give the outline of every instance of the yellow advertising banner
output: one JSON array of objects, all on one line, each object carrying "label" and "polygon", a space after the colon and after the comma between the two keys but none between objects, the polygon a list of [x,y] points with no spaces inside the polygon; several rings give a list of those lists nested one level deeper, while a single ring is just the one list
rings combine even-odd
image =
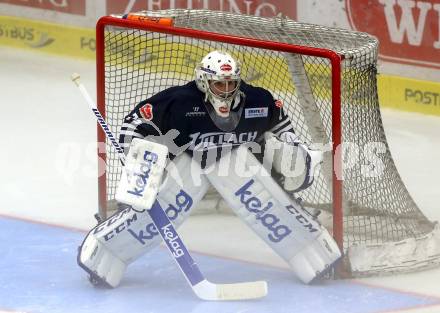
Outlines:
[{"label": "yellow advertising banner", "polygon": [[378,82],[379,96],[380,104],[383,106],[400,110],[408,111],[440,116],[440,83],[419,80],[395,76],[389,75],[378,75]]},{"label": "yellow advertising banner", "polygon": [[95,59],[95,29],[70,27],[57,24],[6,16],[0,16],[0,45],[2,45],[30,50],[88,59]]},{"label": "yellow advertising banner", "polygon": [[[92,28],[79,28],[50,23],[5,16],[0,16],[0,45],[54,54],[64,56],[94,60],[95,58],[95,30]],[[378,77],[378,84],[379,98],[381,106],[407,111],[416,112],[440,116],[440,83],[413,79],[389,75],[381,74]]]}]

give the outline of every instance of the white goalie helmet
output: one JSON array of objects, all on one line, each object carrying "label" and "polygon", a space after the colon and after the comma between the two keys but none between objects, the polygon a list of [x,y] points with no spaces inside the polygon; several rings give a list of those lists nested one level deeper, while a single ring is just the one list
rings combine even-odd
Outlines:
[{"label": "white goalie helmet", "polygon": [[230,54],[216,50],[208,53],[196,67],[195,70],[195,79],[197,86],[205,95],[205,101],[209,101],[214,108],[217,115],[221,117],[228,117],[229,115],[232,104],[238,95],[241,80],[240,75],[240,66],[238,63]]}]

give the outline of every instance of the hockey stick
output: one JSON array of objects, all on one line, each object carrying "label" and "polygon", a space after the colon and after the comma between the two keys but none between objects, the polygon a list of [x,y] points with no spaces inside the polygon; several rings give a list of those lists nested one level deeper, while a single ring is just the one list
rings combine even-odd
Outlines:
[{"label": "hockey stick", "polygon": [[[157,200],[155,200],[151,208],[147,211],[172,256],[196,295],[203,300],[240,300],[261,298],[267,295],[267,282],[261,281],[226,284],[215,284],[208,281],[201,272],[198,266],[194,261],[173,225]],[[80,81],[80,75],[75,73],[71,77],[72,81],[76,84],[84,98],[91,108],[99,123],[114,147],[118,153],[121,163],[125,164],[125,156],[122,149],[112,133],[110,129],[85,88]],[[177,247],[181,251],[175,253]]]},{"label": "hockey stick", "polygon": [[104,118],[101,114],[96,105],[85,88],[80,81],[80,75],[74,72],[71,76],[72,81],[75,83],[78,88],[94,114],[96,117],[99,124],[114,147],[117,152],[122,165],[125,165],[125,158],[124,149],[121,147],[108,126]]}]

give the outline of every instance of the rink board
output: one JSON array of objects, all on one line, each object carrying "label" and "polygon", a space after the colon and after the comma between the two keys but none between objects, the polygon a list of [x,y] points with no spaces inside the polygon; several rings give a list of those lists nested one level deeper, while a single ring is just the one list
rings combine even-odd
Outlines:
[{"label": "rink board", "polygon": [[131,265],[119,288],[111,290],[94,288],[88,282],[84,273],[76,264],[76,254],[78,246],[84,237],[84,233],[47,225],[33,223],[7,218],[0,218],[0,239],[2,254],[0,261],[1,276],[0,299],[0,311],[13,312],[77,313],[88,312],[98,313],[129,312],[245,312],[335,312],[368,313],[390,311],[440,304],[438,299],[361,285],[352,281],[327,281],[310,286],[304,285],[294,278],[290,272],[273,268],[195,254],[194,258],[201,267],[207,278],[215,282],[229,282],[266,279],[269,285],[269,294],[266,298],[256,301],[228,302],[205,302],[196,298],[164,248],[158,248]]}]

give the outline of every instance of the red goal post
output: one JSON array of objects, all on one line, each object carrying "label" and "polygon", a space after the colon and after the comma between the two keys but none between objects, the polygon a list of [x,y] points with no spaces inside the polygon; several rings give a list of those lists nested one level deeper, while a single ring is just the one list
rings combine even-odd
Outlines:
[{"label": "red goal post", "polygon": [[[368,34],[295,22],[285,18],[265,18],[229,13],[204,10],[168,10],[136,13],[132,19],[119,16],[101,17],[96,26],[97,102],[98,108],[114,133],[118,134],[124,116],[140,101],[161,90],[193,79],[191,68],[211,49],[225,49],[239,59],[246,78],[253,79],[252,83],[266,88],[283,101],[285,110],[300,138],[307,142],[331,143],[331,153],[326,156],[320,176],[311,189],[299,195],[306,205],[323,211],[333,222],[326,227],[332,229],[334,237],[347,256],[347,263],[353,276],[371,275],[385,272],[408,271],[439,265],[440,259],[427,255],[418,255],[408,262],[409,255],[396,255],[396,246],[403,243],[411,245],[413,240],[422,238],[438,236],[438,228],[423,215],[410,196],[401,180],[389,151],[381,120],[377,95],[376,74],[377,40]],[[111,213],[115,203],[114,192],[120,173],[120,166],[109,143],[99,148],[99,213],[104,217]],[[350,168],[343,162],[343,145],[349,142],[363,148],[371,142],[380,142],[387,151],[379,156],[384,168],[382,176],[370,178],[364,176],[365,164],[358,164]],[[360,249],[368,252],[371,259],[378,259],[382,249],[389,253],[381,256],[381,264],[364,264],[352,254]],[[98,142],[106,142],[104,133],[98,126]],[[160,18],[172,19],[174,25],[157,23]],[[251,75],[255,68],[264,78],[256,78]],[[136,16],[156,18],[151,21]]]}]

